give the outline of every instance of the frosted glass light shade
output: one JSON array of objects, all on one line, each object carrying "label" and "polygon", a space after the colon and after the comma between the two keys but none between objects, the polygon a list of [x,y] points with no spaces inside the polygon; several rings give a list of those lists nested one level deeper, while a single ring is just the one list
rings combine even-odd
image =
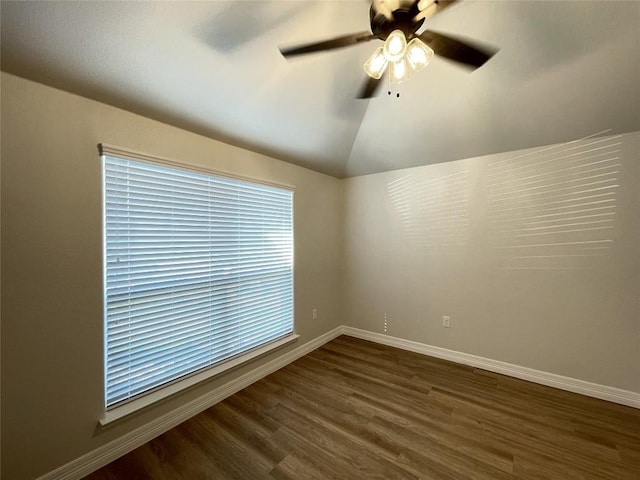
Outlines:
[{"label": "frosted glass light shade", "polygon": [[415,38],[409,42],[406,50],[407,52],[406,57],[411,67],[414,71],[418,71],[422,69],[430,62],[434,55],[434,51],[418,38]]},{"label": "frosted glass light shade", "polygon": [[407,47],[406,39],[404,33],[400,30],[395,30],[390,33],[385,41],[383,49],[384,55],[389,62],[395,62],[401,59],[405,54]]},{"label": "frosted glass light shade", "polygon": [[365,72],[371,77],[375,79],[380,79],[382,75],[387,67],[388,61],[385,57],[383,51],[383,47],[379,47],[367,61],[365,62],[364,67]]},{"label": "frosted glass light shade", "polygon": [[406,58],[402,58],[397,61],[390,64],[390,83],[395,84],[401,83],[408,78],[409,74],[409,65]]}]

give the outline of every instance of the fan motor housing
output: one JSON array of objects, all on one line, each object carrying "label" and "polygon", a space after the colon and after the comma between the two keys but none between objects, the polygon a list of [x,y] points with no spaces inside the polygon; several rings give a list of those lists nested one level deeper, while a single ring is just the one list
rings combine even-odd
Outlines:
[{"label": "fan motor housing", "polygon": [[373,0],[370,10],[370,24],[372,33],[379,38],[384,39],[393,31],[397,29],[401,30],[408,39],[422,26],[424,19],[414,21],[419,12],[418,4],[420,0]]}]

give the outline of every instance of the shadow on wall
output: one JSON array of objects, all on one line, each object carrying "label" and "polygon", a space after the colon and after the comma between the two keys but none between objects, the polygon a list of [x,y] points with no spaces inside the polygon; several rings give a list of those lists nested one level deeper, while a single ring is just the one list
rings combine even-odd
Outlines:
[{"label": "shadow on wall", "polygon": [[394,206],[399,215],[407,238],[424,247],[460,247],[468,244],[469,213],[468,209],[469,199],[469,178],[467,170],[435,178],[431,178],[418,174],[409,174],[387,184],[387,190]]},{"label": "shadow on wall", "polygon": [[490,240],[495,249],[502,269],[551,269],[555,270],[574,269],[591,265],[600,257],[605,257],[613,244],[616,215],[616,197],[619,186],[621,136],[597,138],[593,135],[584,139],[540,149],[515,157],[492,162],[487,165],[488,224]]},{"label": "shadow on wall", "polygon": [[[538,149],[516,156],[477,164],[481,174],[473,181],[486,186],[484,190],[472,189],[469,170],[433,177],[433,169],[410,173],[387,184],[387,192],[402,225],[406,239],[428,255],[458,255],[468,246],[486,246],[486,255],[492,257],[494,266],[503,269],[567,270],[590,267],[606,258],[613,245],[616,222],[616,202],[620,171],[621,135],[599,138],[605,131],[579,140]],[[471,210],[469,202],[477,202]],[[475,225],[472,232],[469,224]]]}]

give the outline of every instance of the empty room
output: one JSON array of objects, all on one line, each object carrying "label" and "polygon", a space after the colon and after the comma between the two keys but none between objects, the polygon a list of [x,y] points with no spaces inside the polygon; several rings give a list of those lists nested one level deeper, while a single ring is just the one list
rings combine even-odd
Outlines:
[{"label": "empty room", "polygon": [[434,480],[639,480],[640,472],[640,1],[430,0],[1,1],[0,328],[0,477],[5,480],[316,480],[327,479]]}]

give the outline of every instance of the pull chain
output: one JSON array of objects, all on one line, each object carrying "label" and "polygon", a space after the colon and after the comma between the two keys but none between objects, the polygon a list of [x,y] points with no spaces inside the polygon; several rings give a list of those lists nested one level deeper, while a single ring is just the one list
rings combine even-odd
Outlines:
[{"label": "pull chain", "polygon": [[[392,94],[391,86],[390,75],[389,75],[387,79],[388,83],[388,95],[391,96]],[[400,96],[400,94],[398,90],[396,93],[396,98],[399,98]]]}]

